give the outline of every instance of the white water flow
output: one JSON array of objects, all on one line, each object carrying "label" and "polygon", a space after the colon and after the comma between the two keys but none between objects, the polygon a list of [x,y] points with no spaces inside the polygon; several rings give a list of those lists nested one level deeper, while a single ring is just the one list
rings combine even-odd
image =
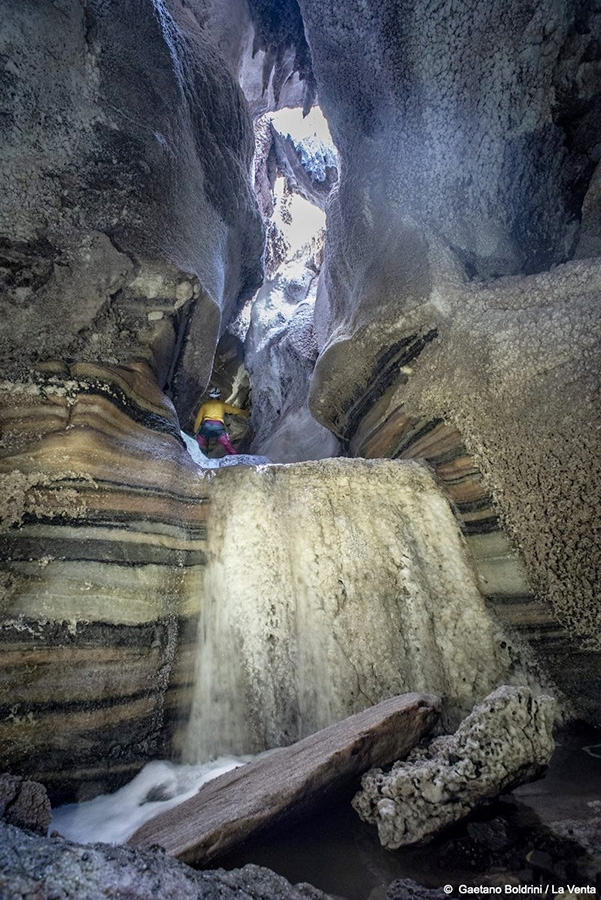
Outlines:
[{"label": "white water flow", "polygon": [[65,805],[53,810],[53,817],[49,832],[56,830],[63,836],[78,843],[123,843],[148,820],[182,802],[197,793],[200,787],[213,778],[247,762],[249,758],[223,757],[210,763],[186,766],[180,766],[164,761],[154,761],[146,765],[131,782],[112,794],[101,795],[89,801]]},{"label": "white water flow", "polygon": [[515,652],[489,615],[476,583],[458,527],[447,502],[426,469],[413,463],[331,459],[316,462],[219,470],[213,476],[207,562],[199,622],[194,696],[189,724],[184,739],[184,762],[208,760],[225,753],[238,755],[286,745],[391,695],[418,689],[442,694],[454,721],[502,680],[528,681],[515,662]]}]

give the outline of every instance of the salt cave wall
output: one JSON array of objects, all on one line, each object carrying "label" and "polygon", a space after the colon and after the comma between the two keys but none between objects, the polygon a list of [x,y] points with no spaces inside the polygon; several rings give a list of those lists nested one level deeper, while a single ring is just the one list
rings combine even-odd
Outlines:
[{"label": "salt cave wall", "polygon": [[251,18],[245,3],[235,24],[223,4],[60,0],[51,4],[4,3],[0,42],[1,118],[0,306],[2,552],[2,681],[4,700],[0,753],[5,768],[42,779],[54,798],[84,796],[126,781],[148,757],[167,753],[168,734],[185,688],[185,650],[201,593],[208,492],[180,439],[178,418],[170,394],[184,422],[210,375],[217,338],[225,320],[260,282],[263,228],[250,183],[253,137],[251,118],[236,79]]},{"label": "salt cave wall", "polygon": [[2,504],[0,547],[4,561],[0,575],[3,715],[0,727],[0,758],[5,769],[41,779],[54,799],[89,796],[128,781],[146,759],[168,752],[168,731],[175,726],[187,687],[186,651],[192,642],[201,592],[208,500],[207,487],[181,442],[174,407],[157,388],[145,362],[118,367],[87,363],[55,364],[25,381],[1,384],[3,451],[0,461]]},{"label": "salt cave wall", "polygon": [[[191,696],[186,662],[200,605],[212,484],[191,462],[178,435],[210,374],[218,336],[229,317],[260,282],[264,228],[249,184],[253,141],[249,109],[236,81],[242,69],[258,83],[248,59],[253,21],[269,97],[302,89],[309,106],[316,87],[296,3],[154,0],[67,0],[35,5],[9,1],[3,7],[0,65],[2,85],[1,342],[2,638],[2,683],[6,691],[0,752],[8,769],[42,778],[56,798],[97,792],[125,780],[151,755],[165,751]],[[342,156],[341,180],[330,205],[328,246],[317,293],[315,326],[319,355],[312,383],[311,409],[351,453],[427,456],[427,434],[452,442],[435,466],[459,505],[460,519],[486,534],[487,502],[507,518],[540,599],[508,592],[504,609],[518,612],[527,635],[555,655],[564,685],[592,716],[598,711],[598,611],[593,598],[598,543],[587,543],[597,522],[598,409],[589,404],[597,388],[596,261],[560,264],[576,247],[578,211],[595,159],[596,22],[594,7],[487,5],[467,1],[451,20],[451,3],[334,4],[302,0],[303,13],[320,94]],[[594,190],[588,197],[579,253],[596,225]],[[461,472],[472,465],[478,474],[466,483]],[[579,643],[570,655],[566,628]]]},{"label": "salt cave wall", "polygon": [[29,5],[11,1],[3,5],[2,52],[3,116],[1,245],[3,279],[1,364],[6,372],[26,371],[35,359],[53,354],[116,363],[144,357],[186,417],[209,376],[222,316],[229,317],[237,302],[251,294],[261,281],[262,226],[248,178],[254,143],[250,115],[236,79],[241,50],[233,39],[231,21],[218,2],[170,3],[65,0],[58,4]]},{"label": "salt cave wall", "polygon": [[407,419],[427,431],[444,422],[458,436],[456,458],[467,452],[497,516],[502,518],[526,564],[528,580],[520,598],[520,624],[555,668],[567,690],[579,697],[581,712],[596,719],[601,674],[599,636],[599,430],[599,269],[597,259],[566,263],[599,227],[594,194],[586,198],[584,223],[580,231],[581,208],[598,156],[601,86],[599,56],[601,15],[596,3],[570,4],[552,0],[538,5],[431,2],[337,3],[299,0],[321,101],[341,156],[341,180],[329,206],[325,268],[316,304],[316,327],[320,348],[309,401],[313,414],[358,453],[370,429],[386,428],[389,453],[414,455],[405,438]]}]

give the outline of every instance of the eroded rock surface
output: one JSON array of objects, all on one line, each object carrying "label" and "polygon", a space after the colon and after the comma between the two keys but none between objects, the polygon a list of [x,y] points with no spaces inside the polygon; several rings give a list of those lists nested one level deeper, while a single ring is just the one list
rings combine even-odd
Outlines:
[{"label": "eroded rock surface", "polygon": [[[225,752],[256,752],[296,740],[394,694],[434,689],[445,696],[451,717],[466,712],[501,679],[538,677],[522,647],[501,631],[484,606],[448,504],[425,469],[411,464],[335,460],[286,466],[257,465],[226,467],[206,476],[185,449],[174,410],[144,363],[119,367],[57,363],[28,380],[4,385],[3,440],[0,474],[4,486],[0,543],[3,549],[2,674],[10,702],[0,729],[1,754],[9,771],[44,781],[54,800],[84,799],[127,781],[148,758],[184,751],[193,760]],[[194,677],[197,684],[190,732],[183,732]],[[194,658],[196,627],[201,610],[197,663]],[[227,645],[227,655],[212,652]]]},{"label": "eroded rock surface", "polygon": [[[476,556],[491,558],[482,573],[499,615],[535,641],[548,666],[582,714],[597,719],[601,675],[599,648],[599,609],[594,586],[600,578],[599,530],[601,526],[599,384],[600,371],[598,302],[601,295],[600,267],[596,261],[579,261],[527,278],[502,278],[490,284],[467,284],[459,272],[440,274],[429,300],[402,314],[384,340],[382,331],[358,334],[328,351],[318,362],[312,389],[312,409],[323,422],[326,408],[353,451],[362,455],[426,457],[452,496]],[[501,572],[502,524],[506,526],[524,561],[526,577],[519,576],[519,564]],[[379,356],[369,363],[368,342],[380,342]]]},{"label": "eroded rock surface", "polygon": [[414,750],[405,762],[397,762],[387,774],[376,768],[362,778],[362,789],[353,800],[353,806],[363,820],[377,825],[381,844],[389,849],[415,843],[433,835],[443,827],[464,817],[480,802],[540,776],[551,757],[554,747],[552,734],[554,701],[548,696],[535,697],[529,689],[501,686],[474,709],[453,735],[436,738],[427,748]]},{"label": "eroded rock surface", "polygon": [[306,121],[287,112],[264,117],[257,124],[257,152],[255,160],[255,184],[266,226],[267,237],[265,255],[266,281],[252,303],[244,344],[245,362],[251,378],[253,397],[254,451],[266,454],[276,462],[291,462],[339,455],[338,441],[324,426],[315,421],[308,407],[310,383],[318,352],[314,323],[315,302],[323,257],[324,232],[322,211],[338,175],[336,151],[328,138],[327,125],[319,110],[314,110]]},{"label": "eroded rock surface", "polygon": [[80,900],[96,900],[127,896],[133,900],[154,900],[158,897],[177,897],[183,900],[299,900],[328,900],[327,895],[308,884],[293,886],[284,878],[267,869],[253,865],[227,872],[223,870],[198,872],[160,852],[99,844],[85,847],[59,838],[41,838],[0,821],[0,897],[4,900],[28,900],[32,897],[51,896],[57,900],[70,900],[74,895]]},{"label": "eroded rock surface", "polygon": [[0,777],[0,818],[8,823],[41,835],[46,835],[52,819],[51,805],[45,789],[41,784],[4,773]]},{"label": "eroded rock surface", "polygon": [[[461,453],[486,490],[461,499],[470,515],[490,509],[482,530],[495,531],[495,515],[523,557],[526,577],[508,561],[506,550],[491,551],[487,577],[503,568],[513,586],[494,592],[520,598],[520,610],[506,608],[504,615],[532,638],[582,714],[598,722],[601,676],[598,605],[593,585],[599,584],[599,458],[599,267],[596,261],[562,264],[575,253],[583,199],[597,161],[599,85],[598,35],[601,17],[593,4],[577,10],[550,2],[518,10],[510,0],[485,10],[481,3],[385,3],[348,10],[337,4],[300,0],[321,101],[341,156],[341,179],[330,200],[324,268],[316,304],[315,324],[319,350],[309,403],[312,414],[356,454],[421,456],[419,447],[407,445],[442,424],[456,430],[468,453]],[[598,174],[586,196],[580,256],[596,252]],[[437,461],[452,468],[454,448],[446,446]],[[366,441],[386,449],[365,454]],[[446,483],[464,478],[458,467]],[[416,426],[408,436],[407,420]]]},{"label": "eroded rock surface", "polygon": [[[163,386],[168,386],[184,416],[208,378],[221,322],[261,281],[262,225],[249,180],[254,143],[251,120],[236,78],[241,53],[219,0],[131,5],[74,0],[34,7],[10,0],[3,10],[0,75],[3,87],[2,211],[0,215],[1,274],[4,283],[0,367],[22,371],[35,359],[64,354],[73,358],[117,363],[146,358]],[[248,14],[235,22],[238,29],[251,28]]]},{"label": "eroded rock surface", "polygon": [[201,473],[183,446],[174,407],[159,390],[148,366],[140,362],[127,367],[57,363],[52,371],[40,371],[28,379],[2,384],[0,471],[0,532],[2,595],[0,628],[3,644],[1,675],[5,700],[0,731],[0,753],[7,770],[42,780],[55,799],[84,798],[127,781],[149,757],[161,755],[169,719],[192,673],[180,669],[200,601],[209,495]]}]

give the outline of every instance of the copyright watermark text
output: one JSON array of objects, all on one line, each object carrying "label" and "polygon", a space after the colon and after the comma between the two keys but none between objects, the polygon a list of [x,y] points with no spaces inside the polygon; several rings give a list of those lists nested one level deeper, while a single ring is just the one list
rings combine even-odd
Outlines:
[{"label": "copyright watermark text", "polygon": [[[518,886],[507,884],[503,886],[477,886],[461,884],[456,887],[456,892],[460,895],[533,895],[551,898],[556,897],[560,898],[564,895],[597,895],[596,887],[589,885],[569,885],[565,887],[552,885],[522,885]],[[445,894],[451,894],[454,890],[453,885],[447,884],[443,888]]]}]

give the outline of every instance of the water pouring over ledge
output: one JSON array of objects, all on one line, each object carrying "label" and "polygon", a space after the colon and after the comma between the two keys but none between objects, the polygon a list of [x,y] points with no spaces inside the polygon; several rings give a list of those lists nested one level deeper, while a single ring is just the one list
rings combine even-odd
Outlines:
[{"label": "water pouring over ledge", "polygon": [[[337,459],[280,466],[232,467],[213,473],[207,561],[199,613],[193,699],[188,724],[178,741],[182,761],[191,766],[229,755],[238,758],[291,743],[389,696],[413,690],[439,692],[446,700],[445,726],[450,728],[499,682],[527,682],[526,664],[517,663],[518,651],[488,612],[466,554],[464,542],[448,504],[428,470],[415,463]],[[123,804],[146,805],[153,785],[145,786]],[[78,839],[83,839],[80,815]]]},{"label": "water pouring over ledge", "polygon": [[199,620],[194,699],[183,745],[183,760],[190,763],[213,758],[222,753],[256,753],[275,746],[286,745],[392,695],[412,690],[439,693],[445,700],[447,724],[453,725],[500,681],[528,681],[524,665],[515,662],[516,647],[501,649],[499,627],[485,606],[450,507],[427,469],[415,463],[335,459],[289,465],[222,470],[214,476],[206,572]]}]

